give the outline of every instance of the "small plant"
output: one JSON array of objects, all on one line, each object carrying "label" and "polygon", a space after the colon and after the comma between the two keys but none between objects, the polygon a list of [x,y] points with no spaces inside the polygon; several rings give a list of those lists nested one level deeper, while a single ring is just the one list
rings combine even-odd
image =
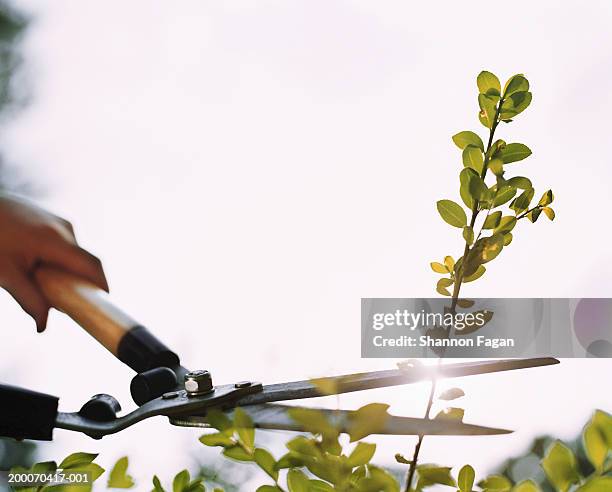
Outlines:
[{"label": "small plant", "polygon": [[[444,221],[454,227],[461,229],[464,246],[462,255],[455,259],[448,254],[442,262],[430,262],[431,270],[444,276],[436,282],[436,291],[441,295],[451,297],[449,313],[455,313],[457,308],[470,308],[473,304],[472,300],[459,298],[462,283],[475,281],[484,275],[486,270],[485,264],[496,258],[513,240],[513,232],[519,221],[526,218],[534,224],[543,212],[551,221],[555,219],[555,212],[549,205],[555,200],[552,190],[545,191],[536,205],[531,206],[535,193],[531,180],[524,176],[508,176],[506,167],[525,159],[532,154],[529,147],[521,143],[507,143],[501,139],[494,140],[499,123],[510,123],[530,105],[532,97],[528,80],[521,74],[514,75],[506,83],[503,89],[497,76],[487,71],[482,71],[477,78],[479,112],[478,116],[479,122],[489,130],[486,148],[480,136],[471,131],[462,131],[452,137],[453,142],[462,150],[463,169],[459,173],[459,195],[468,212],[460,204],[448,199],[438,200],[437,210]],[[419,455],[424,436],[420,435],[416,444],[407,477],[406,492],[410,490],[417,466]],[[425,417],[429,418],[436,390],[436,380],[431,386]],[[447,416],[462,419],[463,409],[450,408]],[[449,337],[452,331],[451,326],[442,336]],[[444,356],[444,349],[438,355]]]},{"label": "small plant", "polygon": [[[463,254],[455,261],[452,256],[446,256],[443,262],[431,262],[431,268],[436,272],[445,276],[437,281],[436,291],[442,295],[452,297],[452,311],[460,302],[459,295],[462,284],[473,281],[484,275],[486,269],[484,265],[497,257],[513,240],[513,231],[520,220],[527,219],[534,224],[542,213],[552,221],[556,214],[550,206],[554,198],[552,190],[546,191],[535,205],[531,205],[535,192],[531,180],[523,176],[508,177],[507,169],[530,156],[532,151],[523,143],[507,143],[501,139],[493,140],[500,122],[509,123],[529,106],[532,100],[528,80],[521,74],[515,75],[507,81],[502,92],[499,80],[493,73],[482,71],[477,78],[479,111],[478,116],[479,122],[489,130],[486,148],[481,137],[471,131],[462,131],[452,137],[453,141],[462,151],[463,168],[459,174],[459,194],[468,212],[459,204],[446,198],[437,202],[437,210],[446,223],[461,230],[464,243]],[[508,210],[501,210],[508,203]],[[452,294],[448,289],[453,286]]]}]

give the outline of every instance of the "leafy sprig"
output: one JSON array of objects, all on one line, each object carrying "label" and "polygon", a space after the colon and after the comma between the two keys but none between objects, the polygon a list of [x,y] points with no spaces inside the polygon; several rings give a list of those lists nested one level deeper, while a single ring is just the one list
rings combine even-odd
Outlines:
[{"label": "leafy sprig", "polygon": [[463,254],[455,261],[450,255],[446,257],[444,263],[432,262],[431,266],[434,271],[445,276],[437,281],[436,290],[442,295],[452,297],[452,310],[458,305],[461,284],[479,279],[486,271],[485,264],[496,258],[513,240],[513,232],[518,222],[525,218],[534,224],[543,212],[552,221],[555,217],[555,212],[550,206],[554,199],[552,190],[545,191],[536,205],[530,206],[535,194],[531,180],[523,176],[508,176],[508,166],[527,158],[533,153],[527,145],[520,143],[507,143],[501,139],[494,140],[499,123],[509,123],[529,106],[532,100],[529,83],[523,74],[517,74],[510,78],[502,89],[498,78],[490,72],[484,71],[477,76],[479,113],[478,119],[489,131],[486,148],[479,135],[471,131],[462,131],[452,137],[453,142],[461,149],[463,168],[459,174],[459,195],[468,212],[458,202],[446,199],[437,201],[437,209],[443,220],[451,226],[461,229],[464,246]]}]

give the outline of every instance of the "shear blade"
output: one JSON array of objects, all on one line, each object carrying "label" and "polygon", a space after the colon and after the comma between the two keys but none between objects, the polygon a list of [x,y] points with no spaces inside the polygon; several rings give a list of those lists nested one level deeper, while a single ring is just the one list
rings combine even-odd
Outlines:
[{"label": "shear blade", "polygon": [[309,398],[334,394],[339,394],[385,387],[409,384],[439,378],[448,378],[499,372],[558,364],[558,360],[554,358],[534,358],[530,359],[516,359],[469,362],[427,366],[416,366],[409,369],[396,369],[343,375],[323,378],[318,380],[328,382],[327,387],[333,387],[334,391],[324,393],[309,380],[264,385],[263,391],[247,395],[236,402],[235,406],[243,406],[288,400]]},{"label": "shear blade", "polygon": [[[433,419],[435,420],[389,415],[383,427],[374,434],[407,435],[490,435],[508,434],[514,431],[503,429],[467,424],[454,420]],[[278,404],[260,404],[245,407],[241,407],[251,418],[256,428],[278,430],[300,431],[304,432],[308,430],[290,417],[288,410],[296,407]],[[329,422],[342,432],[347,432],[350,428],[353,411],[343,410],[317,409],[325,415]],[[176,426],[210,428],[205,416],[188,416],[186,417],[170,417],[170,422]],[[231,420],[233,417],[233,410],[227,410],[226,413]]]}]

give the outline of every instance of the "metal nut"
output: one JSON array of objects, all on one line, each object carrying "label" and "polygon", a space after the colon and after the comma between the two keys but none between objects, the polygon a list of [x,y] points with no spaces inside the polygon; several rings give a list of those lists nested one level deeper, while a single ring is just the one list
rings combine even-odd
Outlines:
[{"label": "metal nut", "polygon": [[195,370],[197,371],[192,371],[186,374],[184,378],[184,385],[188,395],[193,396],[202,395],[211,392],[213,389],[212,378],[209,372],[205,370]]}]

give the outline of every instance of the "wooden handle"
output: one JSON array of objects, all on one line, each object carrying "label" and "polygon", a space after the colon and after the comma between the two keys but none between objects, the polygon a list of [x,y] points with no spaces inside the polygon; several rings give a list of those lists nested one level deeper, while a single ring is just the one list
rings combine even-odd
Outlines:
[{"label": "wooden handle", "polygon": [[119,343],[128,331],[139,324],[136,321],[118,308],[111,302],[107,293],[90,282],[81,278],[56,268],[48,266],[42,266],[36,270],[35,277],[43,293],[53,307],[68,315],[114,355],[118,356]]}]

